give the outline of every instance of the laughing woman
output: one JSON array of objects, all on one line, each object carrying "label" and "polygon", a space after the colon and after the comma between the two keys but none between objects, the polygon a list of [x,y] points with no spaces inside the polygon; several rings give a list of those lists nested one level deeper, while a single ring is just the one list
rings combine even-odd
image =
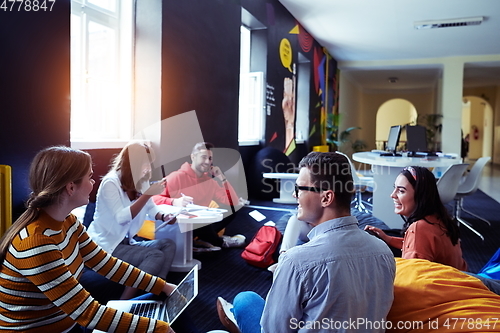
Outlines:
[{"label": "laughing woman", "polygon": [[396,179],[392,196],[394,203],[394,212],[402,216],[405,221],[403,228],[405,237],[392,237],[384,233],[381,229],[371,226],[366,226],[365,229],[373,231],[390,246],[402,250],[402,258],[409,259],[423,259],[451,266],[463,271],[467,271],[467,264],[463,258],[460,243],[458,225],[450,217],[440,198],[434,175],[427,168],[414,166],[410,166],[403,169]]},{"label": "laughing woman", "polygon": [[85,265],[111,280],[130,286],[136,285],[140,289],[157,294],[163,292],[169,296],[175,286],[142,271],[108,254],[90,239],[81,223],[70,212],[75,208],[88,203],[90,193],[94,184],[92,177],[92,163],[90,155],[84,152],[66,147],[50,147],[38,153],[31,164],[29,181],[32,192],[27,202],[27,209],[13,224],[0,241],[0,330],[12,332],[81,332],[83,327],[105,331],[126,332],[169,332],[168,323],[117,311],[99,304],[82,286],[78,280]]}]

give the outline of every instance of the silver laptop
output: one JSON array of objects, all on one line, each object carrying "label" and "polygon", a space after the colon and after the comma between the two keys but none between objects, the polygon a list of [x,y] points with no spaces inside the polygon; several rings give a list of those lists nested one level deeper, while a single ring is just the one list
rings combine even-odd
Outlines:
[{"label": "silver laptop", "polygon": [[[113,300],[108,302],[106,306],[122,311],[167,322],[171,325],[198,294],[198,265],[195,265],[191,270],[177,286],[174,290],[171,295],[167,297],[164,301],[152,300]],[[101,332],[96,330],[93,332]]]}]

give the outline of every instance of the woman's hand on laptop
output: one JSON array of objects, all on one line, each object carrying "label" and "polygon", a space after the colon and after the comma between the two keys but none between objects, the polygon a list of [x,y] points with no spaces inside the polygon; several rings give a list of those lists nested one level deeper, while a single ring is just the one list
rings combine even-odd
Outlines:
[{"label": "woman's hand on laptop", "polygon": [[166,283],[162,291],[168,296],[172,295],[171,294],[177,286],[177,285],[169,283]]}]

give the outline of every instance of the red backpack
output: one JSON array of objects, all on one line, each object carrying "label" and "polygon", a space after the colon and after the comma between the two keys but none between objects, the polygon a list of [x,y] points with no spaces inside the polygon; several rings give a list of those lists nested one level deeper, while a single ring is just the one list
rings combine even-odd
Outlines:
[{"label": "red backpack", "polygon": [[248,263],[257,267],[266,268],[276,262],[274,255],[282,239],[282,234],[276,227],[264,225],[257,232],[249,244],[245,248],[241,255],[242,258]]}]

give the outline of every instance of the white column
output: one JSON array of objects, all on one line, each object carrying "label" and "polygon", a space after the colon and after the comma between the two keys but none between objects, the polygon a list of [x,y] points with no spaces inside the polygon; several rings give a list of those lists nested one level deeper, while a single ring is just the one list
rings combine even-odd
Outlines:
[{"label": "white column", "polygon": [[444,153],[454,153],[460,156],[461,146],[461,121],[463,86],[463,74],[464,64],[462,60],[454,59],[447,59],[443,64],[444,66],[442,80],[441,110],[443,115],[442,142],[441,148]]}]

